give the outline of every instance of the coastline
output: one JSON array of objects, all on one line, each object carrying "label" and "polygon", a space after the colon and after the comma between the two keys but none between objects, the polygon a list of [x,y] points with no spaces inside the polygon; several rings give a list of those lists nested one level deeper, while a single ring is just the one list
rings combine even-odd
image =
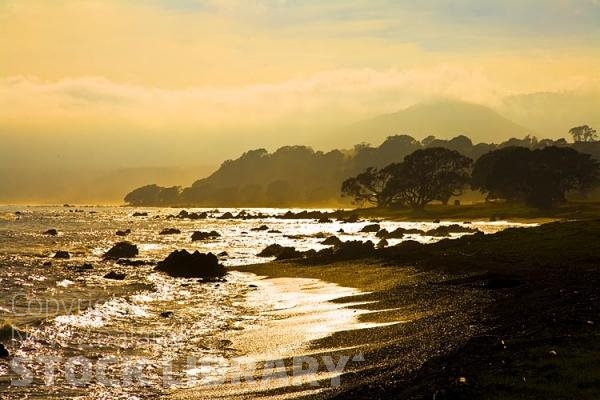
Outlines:
[{"label": "coastline", "polygon": [[[558,393],[567,397],[573,393],[581,393],[580,398],[594,398],[600,391],[597,379],[600,369],[593,357],[600,349],[596,339],[600,334],[600,287],[600,243],[600,219],[545,224],[535,228],[511,229],[497,234],[451,240],[415,248],[401,246],[383,251],[376,257],[364,260],[317,265],[277,262],[235,268],[272,277],[310,277],[358,288],[371,293],[361,296],[364,301],[375,301],[363,307],[387,311],[360,316],[361,321],[393,321],[409,311],[418,316],[407,323],[364,330],[339,332],[311,344],[317,354],[334,345],[364,350],[366,366],[343,375],[341,388],[326,390],[310,398],[363,398],[368,397],[396,399],[447,398],[538,398]],[[407,272],[410,279],[397,279],[400,271]],[[585,364],[587,373],[579,374]]]}]

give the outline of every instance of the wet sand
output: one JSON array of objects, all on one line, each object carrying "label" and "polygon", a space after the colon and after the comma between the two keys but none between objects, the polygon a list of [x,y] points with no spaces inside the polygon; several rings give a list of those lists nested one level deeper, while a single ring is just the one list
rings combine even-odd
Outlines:
[{"label": "wet sand", "polygon": [[[222,359],[222,368],[212,369],[211,376],[203,375],[208,380],[194,388],[173,391],[172,398],[178,399],[205,398],[258,398],[262,392],[270,398],[285,398],[312,395],[322,392],[324,388],[314,388],[308,384],[295,388],[291,370],[287,370],[287,377],[272,377],[269,382],[264,382],[262,368],[266,360],[285,360],[283,364],[288,364],[293,357],[314,355],[313,343],[339,332],[389,326],[407,321],[361,321],[361,317],[377,312],[364,307],[373,302],[360,299],[367,293],[360,290],[313,278],[289,277],[270,277],[251,274],[253,289],[248,295],[247,301],[252,303],[261,302],[274,305],[270,310],[261,313],[260,322],[242,330],[230,332],[225,334],[229,349],[234,349],[238,356],[228,360]],[[249,384],[243,380],[236,380],[236,365],[256,365],[255,382]],[[305,378],[306,382],[330,379],[340,373],[331,373],[325,368],[320,368],[317,373]],[[331,353],[346,351],[350,354],[359,353],[350,348],[343,348],[333,344],[320,348],[321,352]],[[204,371],[197,370],[199,378]],[[211,379],[213,385],[208,384]]]}]

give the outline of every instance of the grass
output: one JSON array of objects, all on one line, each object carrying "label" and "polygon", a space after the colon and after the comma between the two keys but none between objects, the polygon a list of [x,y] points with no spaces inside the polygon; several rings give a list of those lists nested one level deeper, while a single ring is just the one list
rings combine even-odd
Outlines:
[{"label": "grass", "polygon": [[434,204],[427,206],[423,211],[417,211],[406,209],[386,209],[368,208],[354,210],[358,215],[364,218],[382,218],[394,220],[434,220],[438,219],[459,221],[476,220],[489,220],[493,218],[505,220],[542,220],[575,219],[593,218],[600,216],[600,202],[580,202],[570,202],[550,210],[541,210],[520,204],[494,203],[476,203],[457,206],[450,205],[446,206]]}]

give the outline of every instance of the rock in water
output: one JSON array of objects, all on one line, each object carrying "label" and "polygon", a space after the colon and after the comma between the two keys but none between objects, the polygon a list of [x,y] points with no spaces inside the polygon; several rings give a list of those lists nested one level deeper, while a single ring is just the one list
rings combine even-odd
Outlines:
[{"label": "rock in water", "polygon": [[375,233],[379,231],[380,229],[380,225],[378,224],[371,224],[363,227],[360,232],[367,233]]},{"label": "rock in water", "polygon": [[58,251],[54,254],[53,258],[58,259],[70,259],[70,253],[67,251]]},{"label": "rock in water", "polygon": [[197,251],[190,253],[185,250],[173,251],[165,260],[158,263],[155,270],[164,272],[173,277],[192,278],[218,278],[223,277],[226,273],[225,267],[218,262],[218,258],[212,253],[203,254]]},{"label": "rock in water", "polygon": [[137,256],[139,253],[137,246],[127,241],[123,241],[116,244],[104,254],[104,259],[132,258]]},{"label": "rock in water", "polygon": [[174,228],[165,228],[158,234],[162,235],[166,235],[179,234],[182,232],[178,229]]},{"label": "rock in water", "polygon": [[192,241],[195,241],[213,239],[221,236],[219,233],[213,230],[213,231],[208,232],[198,231],[194,231],[191,237]]},{"label": "rock in water", "polygon": [[4,358],[9,357],[9,353],[8,351],[3,344],[0,344],[0,358]]},{"label": "rock in water", "polygon": [[334,236],[331,236],[321,242],[321,244],[329,246],[336,246],[341,244],[342,242],[338,237]]},{"label": "rock in water", "polygon": [[103,276],[105,279],[120,280],[124,280],[124,279],[126,275],[125,273],[115,272],[116,271],[112,271]]}]

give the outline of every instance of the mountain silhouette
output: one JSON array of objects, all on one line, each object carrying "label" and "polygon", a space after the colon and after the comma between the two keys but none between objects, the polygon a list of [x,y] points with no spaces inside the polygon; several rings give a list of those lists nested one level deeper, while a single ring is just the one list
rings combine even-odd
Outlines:
[{"label": "mountain silhouette", "polygon": [[471,138],[475,143],[482,142],[501,142],[513,137],[523,137],[529,134],[535,134],[532,130],[522,126],[504,117],[493,110],[483,105],[451,100],[436,100],[416,104],[398,112],[380,115],[373,118],[358,122],[343,129],[345,139],[350,143],[366,142],[371,143],[380,143],[388,136],[405,134],[417,138],[421,138],[431,135],[441,138],[449,139],[458,135],[465,135]]}]

